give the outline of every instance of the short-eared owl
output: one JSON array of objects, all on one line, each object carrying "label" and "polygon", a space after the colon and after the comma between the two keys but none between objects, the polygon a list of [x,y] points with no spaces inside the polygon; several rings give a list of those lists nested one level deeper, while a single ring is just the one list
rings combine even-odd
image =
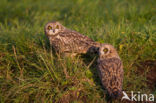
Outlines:
[{"label": "short-eared owl", "polygon": [[113,46],[109,44],[101,44],[99,48],[99,57],[97,61],[98,70],[99,76],[101,80],[102,84],[107,91],[110,97],[115,98],[116,98],[120,97],[122,93],[123,77],[123,72],[124,74],[122,62],[117,52]]},{"label": "short-eared owl", "polygon": [[96,52],[96,50],[98,45],[99,44],[95,42],[91,39],[86,36],[79,33],[75,31],[68,29],[62,25],[58,22],[50,22],[45,25],[45,33],[49,39],[51,45],[56,52],[63,53],[72,53],[73,55],[78,54],[80,54],[90,52]]}]

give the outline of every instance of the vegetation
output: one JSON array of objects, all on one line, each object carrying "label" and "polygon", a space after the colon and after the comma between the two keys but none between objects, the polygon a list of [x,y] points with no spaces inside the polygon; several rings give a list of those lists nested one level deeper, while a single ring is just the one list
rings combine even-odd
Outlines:
[{"label": "vegetation", "polygon": [[[55,20],[60,22],[67,27],[77,31],[89,37],[98,42],[112,44],[117,50],[124,64],[124,85],[123,87],[124,91],[139,91],[142,93],[152,93],[156,95],[156,75],[155,77],[156,70],[156,0],[82,0],[18,0],[0,0],[0,103],[52,103],[56,102],[85,103],[103,103],[107,102],[106,92],[102,87],[99,80],[96,69],[96,57],[80,56],[73,58],[64,58],[54,55],[44,34],[44,25],[49,21]],[[120,102],[118,101],[112,101],[115,102]]]}]

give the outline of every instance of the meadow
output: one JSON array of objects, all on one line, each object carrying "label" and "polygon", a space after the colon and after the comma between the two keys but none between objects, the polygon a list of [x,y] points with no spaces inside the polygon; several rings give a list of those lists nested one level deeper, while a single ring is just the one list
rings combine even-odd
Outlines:
[{"label": "meadow", "polygon": [[[107,99],[105,91],[100,82],[96,69],[96,60],[97,56],[90,57],[88,56],[78,56],[74,58],[65,58],[55,55],[54,54],[44,33],[44,25],[50,21],[58,21],[68,28],[75,30],[89,37],[98,42],[112,44],[117,50],[123,62],[124,68],[124,79],[123,90],[128,92],[133,91],[144,93],[148,93],[156,95],[156,0],[0,0],[0,103],[69,103],[107,103]],[[114,103],[120,103],[120,100],[113,100]]]}]

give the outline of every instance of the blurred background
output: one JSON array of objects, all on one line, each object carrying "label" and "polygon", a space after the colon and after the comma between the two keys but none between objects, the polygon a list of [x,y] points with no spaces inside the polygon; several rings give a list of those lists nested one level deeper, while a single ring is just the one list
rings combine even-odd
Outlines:
[{"label": "blurred background", "polygon": [[120,56],[123,61],[125,74],[123,90],[128,91],[139,91],[142,93],[150,93],[156,94],[156,20],[156,0],[0,0],[0,103],[29,103],[33,102],[42,103],[46,103],[61,102],[65,103],[72,102],[72,103],[93,102],[103,103],[107,102],[106,94],[100,83],[96,70],[96,61],[93,63],[86,58],[75,58],[74,62],[71,58],[65,59],[59,59],[51,53],[48,41],[44,33],[44,25],[50,21],[58,21],[68,28],[75,30],[89,37],[98,42],[105,43],[109,43],[116,47]]}]

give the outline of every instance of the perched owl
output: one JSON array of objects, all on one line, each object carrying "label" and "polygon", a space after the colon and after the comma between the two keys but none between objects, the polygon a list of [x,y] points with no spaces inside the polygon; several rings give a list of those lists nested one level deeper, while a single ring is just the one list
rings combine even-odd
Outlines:
[{"label": "perched owl", "polygon": [[68,29],[62,25],[58,22],[50,22],[45,25],[45,33],[47,36],[49,40],[51,45],[56,52],[61,53],[71,54],[72,52],[72,55],[81,54],[89,52],[96,52],[99,45],[99,44],[95,42],[91,39],[86,36],[79,33],[75,31]]},{"label": "perched owl", "polygon": [[123,77],[123,72],[124,74],[122,62],[117,52],[113,46],[109,44],[101,44],[101,46],[99,48],[99,58],[97,60],[97,64],[98,68],[97,66],[99,76],[101,80],[102,84],[107,91],[110,97],[115,98],[117,98],[121,96],[122,94]]}]

